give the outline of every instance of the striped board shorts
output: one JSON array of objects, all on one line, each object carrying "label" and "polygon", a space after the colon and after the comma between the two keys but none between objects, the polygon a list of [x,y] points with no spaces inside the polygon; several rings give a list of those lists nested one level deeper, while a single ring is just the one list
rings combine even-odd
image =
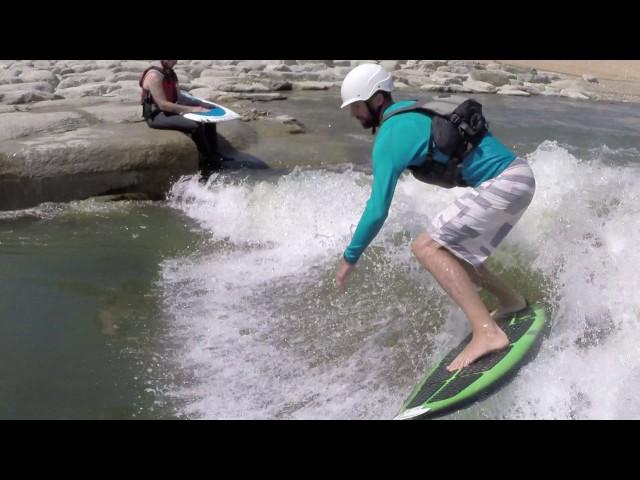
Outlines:
[{"label": "striped board shorts", "polygon": [[466,261],[475,267],[479,267],[494,251],[515,225],[532,201],[535,190],[535,180],[532,171],[526,159],[516,158],[509,167],[494,178],[484,182],[477,187],[469,190],[437,215],[427,230],[431,238],[446,248],[459,258]]}]

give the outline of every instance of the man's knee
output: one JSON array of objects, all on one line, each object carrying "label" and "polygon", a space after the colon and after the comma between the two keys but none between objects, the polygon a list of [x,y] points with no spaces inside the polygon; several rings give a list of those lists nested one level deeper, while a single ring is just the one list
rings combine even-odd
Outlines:
[{"label": "man's knee", "polygon": [[434,240],[426,233],[422,233],[413,241],[412,246],[412,251],[414,255],[419,259],[427,261],[435,252],[441,248],[441,245]]}]

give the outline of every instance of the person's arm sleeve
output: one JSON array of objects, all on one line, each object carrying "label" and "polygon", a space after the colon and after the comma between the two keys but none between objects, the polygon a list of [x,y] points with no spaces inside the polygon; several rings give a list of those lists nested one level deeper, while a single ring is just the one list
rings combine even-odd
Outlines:
[{"label": "person's arm sleeve", "polygon": [[[365,250],[377,235],[386,220],[398,180],[401,173],[394,168],[393,153],[392,148],[384,148],[374,149],[373,156],[373,179],[371,195],[353,236],[352,240],[343,255],[347,262],[355,264]],[[385,145],[392,146],[392,142],[385,142]]]}]

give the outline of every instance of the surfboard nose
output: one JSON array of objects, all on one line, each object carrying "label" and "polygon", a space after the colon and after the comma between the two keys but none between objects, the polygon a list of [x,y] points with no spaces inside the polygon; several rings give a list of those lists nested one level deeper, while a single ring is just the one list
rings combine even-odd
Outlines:
[{"label": "surfboard nose", "polygon": [[419,406],[407,410],[400,414],[396,416],[393,420],[405,420],[417,417],[426,413],[430,410],[430,408]]}]

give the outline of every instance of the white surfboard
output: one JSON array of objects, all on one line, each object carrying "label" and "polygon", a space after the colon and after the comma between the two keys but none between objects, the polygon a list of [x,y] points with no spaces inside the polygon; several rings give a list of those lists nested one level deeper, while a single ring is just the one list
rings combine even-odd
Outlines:
[{"label": "white surfboard", "polygon": [[197,100],[211,106],[211,109],[205,112],[197,112],[184,113],[182,114],[185,118],[204,123],[216,123],[240,118],[239,114],[223,106],[199,98],[182,91],[182,95],[191,99]]}]

